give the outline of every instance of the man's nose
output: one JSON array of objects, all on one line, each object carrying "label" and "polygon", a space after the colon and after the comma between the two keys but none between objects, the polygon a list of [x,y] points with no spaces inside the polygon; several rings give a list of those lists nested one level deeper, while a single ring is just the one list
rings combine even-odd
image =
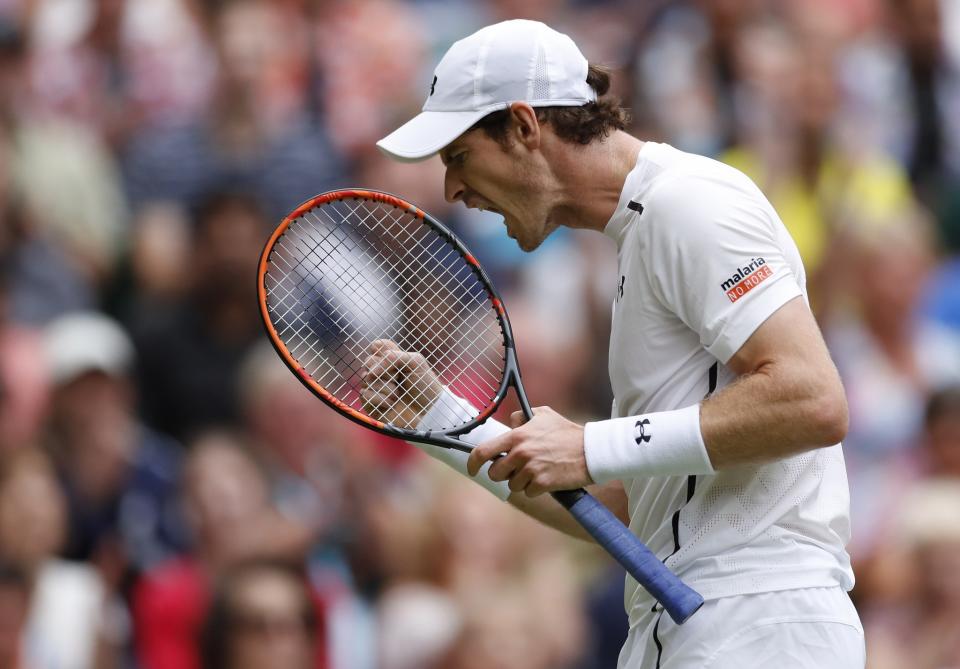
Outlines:
[{"label": "man's nose", "polygon": [[450,169],[447,169],[445,176],[445,182],[444,186],[445,192],[445,200],[452,203],[462,200],[465,188],[463,183],[453,175]]}]

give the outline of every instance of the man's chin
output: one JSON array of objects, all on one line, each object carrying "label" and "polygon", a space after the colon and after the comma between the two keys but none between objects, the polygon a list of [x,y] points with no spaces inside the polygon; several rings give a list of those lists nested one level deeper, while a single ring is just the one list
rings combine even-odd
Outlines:
[{"label": "man's chin", "polygon": [[542,239],[533,240],[529,240],[515,239],[519,248],[525,252],[531,252],[536,250],[542,243]]},{"label": "man's chin", "polygon": [[531,252],[540,247],[545,240],[553,231],[552,229],[546,231],[542,235],[535,237],[515,237],[511,234],[510,236],[516,241],[520,249],[525,252]]}]

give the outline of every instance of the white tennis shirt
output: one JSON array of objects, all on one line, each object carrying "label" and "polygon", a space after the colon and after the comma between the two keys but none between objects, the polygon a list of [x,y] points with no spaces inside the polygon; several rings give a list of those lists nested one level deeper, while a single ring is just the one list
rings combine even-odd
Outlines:
[{"label": "white tennis shirt", "polygon": [[[641,148],[635,168],[627,176],[618,206],[604,231],[618,244],[619,279],[614,303],[608,369],[614,393],[613,418],[689,407],[732,382],[735,376],[725,365],[758,327],[786,302],[802,294],[806,301],[804,268],[795,245],[770,203],[751,180],[728,165],[649,141]],[[840,585],[849,591],[854,580],[845,546],[849,538],[848,486],[840,444],[765,464],[729,468],[710,475],[625,479],[631,530],[678,575],[707,599],[776,590]],[[632,622],[652,608],[653,599],[628,575],[624,600]]]}]

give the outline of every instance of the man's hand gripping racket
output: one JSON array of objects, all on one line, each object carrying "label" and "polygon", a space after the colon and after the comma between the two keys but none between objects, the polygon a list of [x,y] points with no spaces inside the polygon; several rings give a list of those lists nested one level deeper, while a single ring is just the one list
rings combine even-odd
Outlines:
[{"label": "man's hand gripping racket", "polygon": [[[258,274],[259,307],[269,336],[277,352],[299,379],[324,402],[356,423],[390,436],[469,452],[472,446],[460,439],[490,417],[513,386],[527,420],[533,416],[520,379],[514,343],[507,314],[487,275],[462,243],[440,223],[410,203],[389,194],[364,190],[340,190],[317,195],[289,214],[270,237],[261,257]],[[583,489],[550,493],[680,624],[702,606],[703,598],[684,584],[605,507]]]}]

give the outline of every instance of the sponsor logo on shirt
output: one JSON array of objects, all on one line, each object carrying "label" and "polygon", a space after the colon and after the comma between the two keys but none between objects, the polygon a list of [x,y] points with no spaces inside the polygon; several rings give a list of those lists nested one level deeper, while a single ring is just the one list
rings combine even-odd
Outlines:
[{"label": "sponsor logo on shirt", "polygon": [[735,302],[773,274],[763,257],[753,258],[747,265],[738,268],[732,276],[721,283],[721,288],[725,291],[728,298],[731,302]]}]

